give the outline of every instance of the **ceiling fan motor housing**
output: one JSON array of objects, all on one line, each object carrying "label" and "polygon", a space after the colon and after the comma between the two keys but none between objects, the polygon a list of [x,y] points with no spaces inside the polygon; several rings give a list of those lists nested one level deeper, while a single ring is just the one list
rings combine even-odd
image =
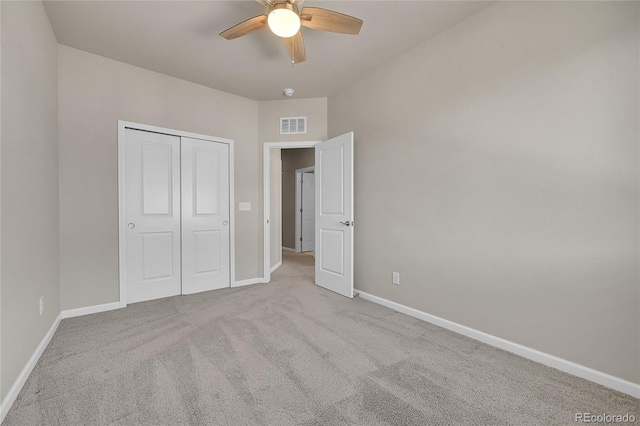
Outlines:
[{"label": "ceiling fan motor housing", "polygon": [[299,14],[299,11],[296,5],[288,2],[289,1],[282,1],[284,2],[280,2],[274,3],[270,10],[270,12],[280,9],[287,9],[296,13],[297,14]]}]

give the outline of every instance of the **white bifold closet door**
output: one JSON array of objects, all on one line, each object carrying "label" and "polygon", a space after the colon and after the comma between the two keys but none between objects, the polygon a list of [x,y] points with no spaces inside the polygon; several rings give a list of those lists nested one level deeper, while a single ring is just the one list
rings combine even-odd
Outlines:
[{"label": "white bifold closet door", "polygon": [[189,294],[226,287],[230,287],[229,249],[230,233],[229,220],[230,216],[229,197],[229,153],[227,144],[211,142],[183,137],[181,149],[182,199],[182,294]]},{"label": "white bifold closet door", "polygon": [[127,304],[182,294],[188,294],[230,286],[229,239],[229,153],[227,144],[130,129],[126,129],[125,168],[125,256]]}]

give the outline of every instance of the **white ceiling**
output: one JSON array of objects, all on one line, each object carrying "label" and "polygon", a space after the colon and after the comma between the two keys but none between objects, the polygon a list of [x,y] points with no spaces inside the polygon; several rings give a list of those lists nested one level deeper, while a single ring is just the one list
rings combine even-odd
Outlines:
[{"label": "white ceiling", "polygon": [[267,29],[230,41],[217,36],[220,32],[248,18],[265,13],[267,9],[254,1],[45,1],[45,7],[59,43],[109,58],[256,100],[284,99],[282,92],[285,87],[295,88],[295,98],[326,97],[356,82],[360,76],[400,55],[490,5],[493,2],[471,1],[323,1],[308,0],[305,5],[335,10],[365,20],[360,35],[354,37],[302,28],[308,60],[292,67],[282,41]]}]

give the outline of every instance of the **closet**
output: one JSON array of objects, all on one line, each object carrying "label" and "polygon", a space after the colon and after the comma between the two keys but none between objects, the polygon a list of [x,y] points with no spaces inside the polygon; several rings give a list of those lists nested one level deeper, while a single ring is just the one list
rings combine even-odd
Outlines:
[{"label": "closet", "polygon": [[119,146],[122,151],[120,157],[120,249],[125,251],[120,255],[121,279],[121,305],[124,292],[126,304],[183,294],[196,293],[230,286],[231,280],[230,151],[231,141],[221,139],[219,141],[133,128],[122,127]]}]

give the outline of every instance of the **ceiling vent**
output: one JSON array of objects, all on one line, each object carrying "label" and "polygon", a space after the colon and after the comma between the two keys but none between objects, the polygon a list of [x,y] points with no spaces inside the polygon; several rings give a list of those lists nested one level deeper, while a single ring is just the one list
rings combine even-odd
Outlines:
[{"label": "ceiling vent", "polygon": [[280,119],[280,134],[303,134],[307,133],[307,117],[284,117]]}]

